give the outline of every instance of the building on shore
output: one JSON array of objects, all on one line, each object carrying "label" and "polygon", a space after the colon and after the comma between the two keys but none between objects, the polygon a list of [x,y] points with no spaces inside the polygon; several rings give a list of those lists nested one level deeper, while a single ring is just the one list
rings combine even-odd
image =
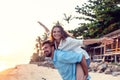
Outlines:
[{"label": "building on shore", "polygon": [[88,52],[90,55],[92,61],[102,61],[115,62],[115,63],[119,62],[120,64],[120,29],[117,30],[112,32],[106,35],[103,36],[106,37],[113,38],[114,40],[113,44],[108,45],[102,44],[98,46],[90,47],[90,50],[89,48]]}]

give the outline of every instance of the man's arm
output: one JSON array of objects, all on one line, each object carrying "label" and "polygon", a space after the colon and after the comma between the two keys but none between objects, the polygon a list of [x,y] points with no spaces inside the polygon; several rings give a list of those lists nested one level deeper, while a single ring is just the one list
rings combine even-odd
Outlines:
[{"label": "man's arm", "polygon": [[67,51],[59,50],[55,50],[54,52],[55,53],[53,54],[57,56],[57,60],[63,63],[75,63],[75,64],[80,62],[82,60],[83,54],[81,53],[76,53],[72,51]]}]

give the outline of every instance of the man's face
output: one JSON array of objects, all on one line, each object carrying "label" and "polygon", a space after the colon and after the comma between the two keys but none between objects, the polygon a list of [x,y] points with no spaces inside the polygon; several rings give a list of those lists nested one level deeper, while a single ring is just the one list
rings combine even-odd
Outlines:
[{"label": "man's face", "polygon": [[51,57],[52,53],[52,46],[51,48],[50,44],[46,43],[47,44],[44,44],[42,48],[44,53],[46,57]]}]

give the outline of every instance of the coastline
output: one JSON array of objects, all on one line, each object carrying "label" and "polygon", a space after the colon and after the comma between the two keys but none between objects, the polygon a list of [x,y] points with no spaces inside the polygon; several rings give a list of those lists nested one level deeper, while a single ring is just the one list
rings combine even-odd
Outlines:
[{"label": "coastline", "polygon": [[[38,66],[34,64],[24,64],[20,65],[17,65],[16,67],[5,70],[1,72],[0,73],[0,80],[62,80],[61,77],[56,69],[53,69],[49,67]],[[100,73],[94,72],[90,72],[91,80],[118,80],[120,79],[120,75],[117,76],[113,76],[109,74]]]}]

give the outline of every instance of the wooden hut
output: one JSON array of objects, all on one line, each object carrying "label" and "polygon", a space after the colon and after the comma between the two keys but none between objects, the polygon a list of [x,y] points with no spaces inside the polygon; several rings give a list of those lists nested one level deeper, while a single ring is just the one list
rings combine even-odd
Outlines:
[{"label": "wooden hut", "polygon": [[103,46],[103,44],[95,47],[92,47],[90,51],[89,52],[92,60],[97,61],[106,60],[104,61],[115,62],[120,62],[120,29],[117,30],[106,35],[103,36],[106,37],[113,38],[114,40],[113,44],[107,45],[104,44]]}]

